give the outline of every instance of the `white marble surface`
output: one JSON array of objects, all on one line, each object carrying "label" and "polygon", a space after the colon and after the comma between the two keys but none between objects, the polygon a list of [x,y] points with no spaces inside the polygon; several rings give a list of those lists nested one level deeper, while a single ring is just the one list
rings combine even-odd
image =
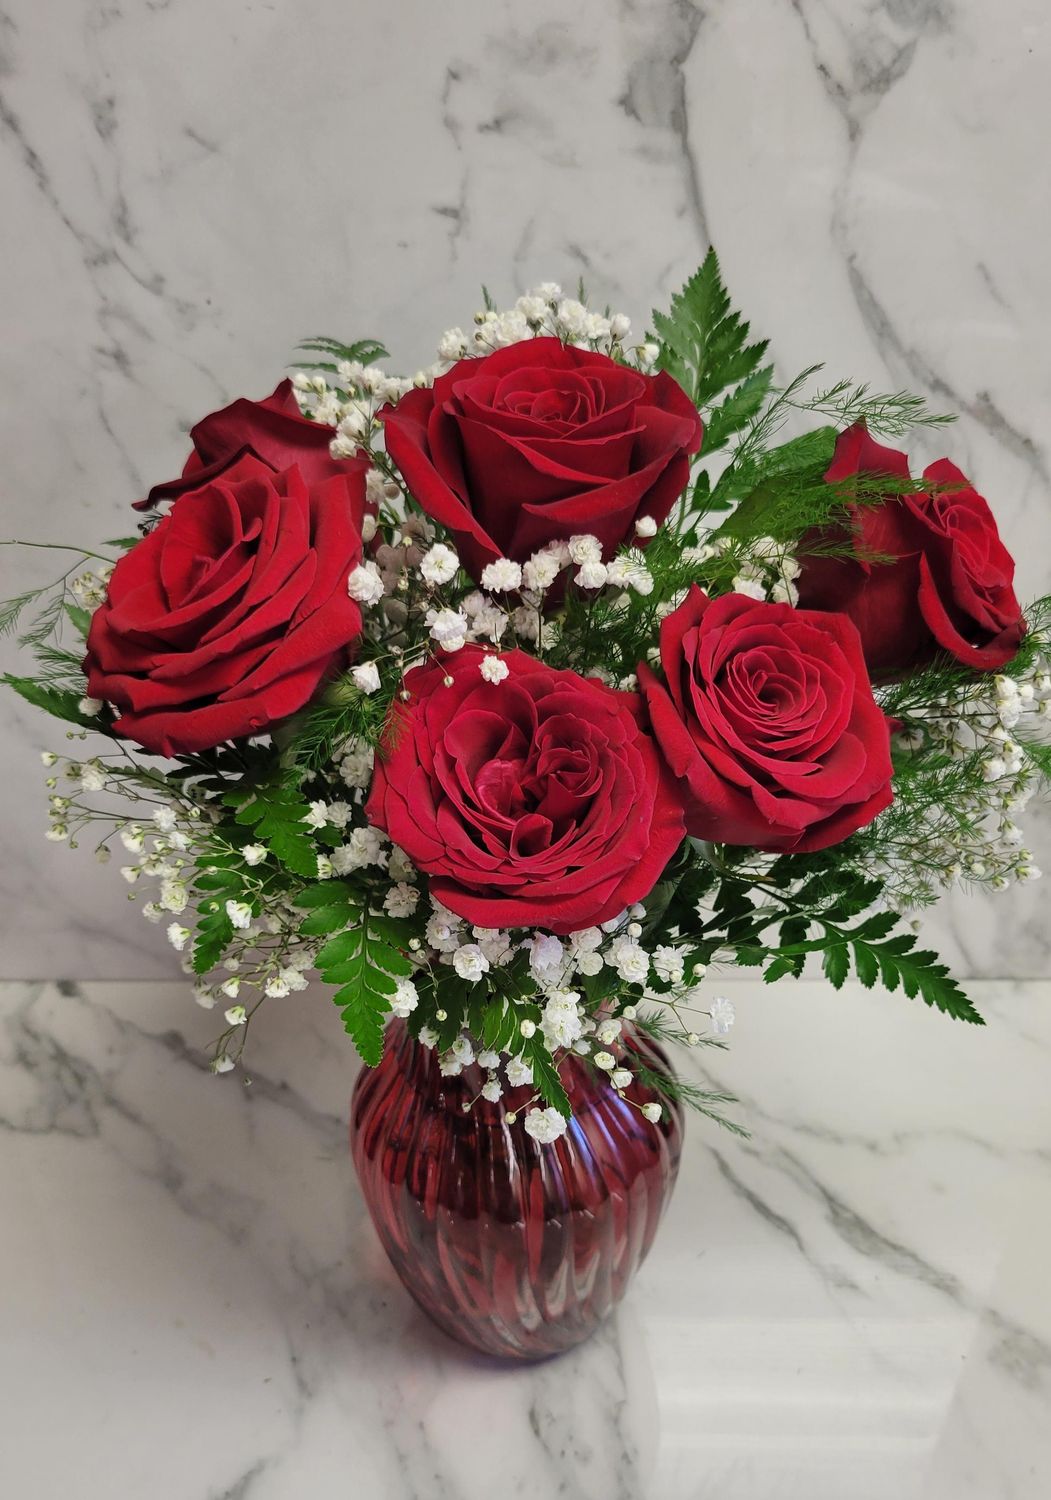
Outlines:
[{"label": "white marble surface", "polygon": [[[482,278],[505,296],[542,277],[577,280],[642,320],[695,267],[709,239],[718,244],[735,293],[773,343],[786,376],[823,357],[831,372],[916,388],[963,413],[952,450],[997,506],[1028,596],[1048,587],[1051,485],[1048,237],[1051,207],[1044,185],[1051,106],[1051,14],[1045,0],[586,0],[553,0],[311,0],[3,0],[0,4],[0,180],[4,277],[0,283],[4,527],[13,535],[91,540],[127,532],[127,503],[182,461],[188,424],[227,398],[269,390],[299,336],[316,332],[382,335],[406,369],[429,357],[439,330],[471,314]],[[34,755],[49,736],[41,719],[6,698],[0,706],[0,814],[16,855],[0,865],[1,974],[172,975],[173,960],[157,936],[127,923],[120,891],[42,841],[44,811]],[[1046,966],[1038,889],[999,904],[956,902],[937,918],[937,936],[963,973],[1040,975]],[[48,576],[46,560],[0,554],[6,588]]]},{"label": "white marble surface", "polygon": [[497,1368],[432,1332],[388,1269],[359,1199],[346,1147],[347,1101],[355,1063],[322,991],[275,1004],[256,1035],[249,1076],[211,1077],[200,1066],[212,1023],[179,983],[0,986],[0,1399],[0,1493],[91,1500],[467,1500],[498,1495],[583,1500],[1043,1500],[1051,1488],[1051,1303],[1046,1284],[1051,1245],[1051,983],[989,982],[975,986],[988,1029],[960,1027],[901,998],[805,984],[733,984],[739,1024],[714,1076],[739,1093],[752,1140],[741,1144],[692,1119],[679,1188],[650,1258],[618,1316],[588,1347],[533,1369]]}]

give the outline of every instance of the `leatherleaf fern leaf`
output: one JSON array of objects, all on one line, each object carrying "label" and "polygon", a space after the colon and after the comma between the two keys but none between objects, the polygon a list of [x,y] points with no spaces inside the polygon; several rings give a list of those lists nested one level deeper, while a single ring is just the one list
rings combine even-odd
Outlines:
[{"label": "leatherleaf fern leaf", "polygon": [[327,881],[309,886],[294,897],[295,905],[308,911],[298,930],[308,936],[330,935],[316,956],[315,963],[323,982],[337,987],[333,1002],[339,1007],[344,1026],[366,1064],[376,1066],[382,1058],[384,1026],[399,979],[413,974],[413,965],[402,950],[411,933],[410,925],[370,910],[368,903],[345,881]]}]

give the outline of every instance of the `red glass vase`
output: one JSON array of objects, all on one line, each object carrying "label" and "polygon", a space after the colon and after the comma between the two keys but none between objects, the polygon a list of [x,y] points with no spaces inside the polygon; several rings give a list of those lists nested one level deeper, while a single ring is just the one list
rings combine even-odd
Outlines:
[{"label": "red glass vase", "polygon": [[[474,1064],[456,1078],[441,1076],[437,1053],[414,1041],[402,1020],[390,1023],[383,1059],[376,1069],[362,1068],[352,1100],[351,1144],[362,1190],[380,1240],[401,1280],[426,1314],[451,1337],[492,1355],[535,1360],[563,1351],[587,1338],[620,1300],[650,1247],[676,1178],[682,1142],[682,1111],[668,1100],[660,1124],[648,1123],[637,1106],[656,1097],[633,1082],[623,1098],[579,1056],[570,1054],[560,1072],[574,1111],[566,1134],[553,1144],[539,1144],[505,1114],[527,1105],[531,1088],[510,1089],[498,1104],[478,1099],[466,1113],[463,1106],[477,1096],[485,1077]],[[662,1050],[625,1025],[619,1050],[656,1070],[671,1071]]]}]

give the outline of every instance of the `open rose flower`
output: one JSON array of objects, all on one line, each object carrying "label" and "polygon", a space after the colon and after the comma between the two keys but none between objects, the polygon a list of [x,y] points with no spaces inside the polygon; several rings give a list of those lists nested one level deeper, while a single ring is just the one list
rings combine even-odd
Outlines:
[{"label": "open rose flower", "polygon": [[569,671],[557,671],[518,650],[501,654],[509,675],[497,684],[482,678],[482,651],[469,646],[444,660],[413,669],[404,680],[411,699],[395,706],[390,755],[378,759],[366,813],[430,878],[431,894],[469,922],[489,928],[540,927],[561,935],[609,920],[649,893],[684,835],[680,796],[642,725],[639,695],[616,691]]},{"label": "open rose flower", "polygon": [[686,824],[689,834],[702,839],[772,851],[803,852],[826,848],[868,823],[892,801],[889,725],[873,697],[857,631],[845,616],[808,611],[731,594],[712,601],[695,585],[682,605],[661,624],[660,649],[666,687],[646,664],[639,665],[639,680],[648,704],[654,735],[672,769],[688,790]]},{"label": "open rose flower", "polygon": [[[929,465],[922,476],[940,491],[889,496],[880,503],[856,507],[851,530],[818,533],[815,540],[852,544],[855,556],[803,556],[799,588],[803,606],[847,613],[858,627],[868,665],[875,676],[890,677],[925,664],[941,649],[975,670],[995,670],[1012,660],[1026,627],[1013,587],[1014,561],[1001,540],[989,506],[947,458]],[[866,473],[909,478],[908,458],[905,453],[877,444],[860,422],[840,435],[826,478],[831,482]]]},{"label": "open rose flower", "polygon": [[451,531],[461,560],[477,581],[485,565],[503,557],[522,562],[546,543],[584,533],[598,537],[606,557],[634,534],[635,521],[645,516],[662,523],[687,483],[690,456],[700,447],[702,428],[696,410],[678,384],[664,372],[648,377],[601,354],[566,347],[555,338],[539,338],[515,344],[480,359],[462,359],[428,389],[413,390],[382,414],[387,448],[424,511]]},{"label": "open rose flower", "polygon": [[110,702],[119,712],[115,728],[150,751],[167,755],[195,752],[260,732],[302,707],[361,632],[361,610],[347,593],[348,574],[360,561],[365,476],[359,471],[310,484],[296,467],[276,474],[254,457],[243,457],[216,479],[180,496],[151,532],[119,560],[110,579],[107,598],[92,617],[85,663],[90,696]]},{"label": "open rose flower", "polygon": [[194,445],[180,478],[153,486],[146,498],[135,503],[136,510],[152,509],[220,475],[233,461],[248,453],[277,473],[296,465],[306,481],[312,485],[336,475],[368,468],[367,459],[334,460],[329,451],[334,429],[301,415],[290,380],[284,379],[269,396],[258,402],[243,397],[203,418],[189,432]]}]

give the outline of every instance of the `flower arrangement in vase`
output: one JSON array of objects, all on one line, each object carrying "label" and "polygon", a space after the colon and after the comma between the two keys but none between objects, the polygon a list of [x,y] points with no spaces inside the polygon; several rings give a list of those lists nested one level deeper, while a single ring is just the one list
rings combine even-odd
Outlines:
[{"label": "flower arrangement in vase", "polygon": [[58,582],[3,607],[35,663],[8,684],[91,743],[82,754],[45,752],[52,839],[127,855],[121,872],[194,974],[197,1001],[225,1016],[210,1065],[220,1074],[240,1063],[253,1017],[321,976],[366,1064],[353,1105],[355,1159],[382,1241],[410,1290],[444,1327],[489,1352],[535,1357],[575,1343],[611,1309],[651,1241],[679,1159],[683,1104],[734,1130],[729,1099],[670,1069],[663,1046],[721,1047],[735,1015],[712,979],[719,965],[756,967],[767,981],[800,974],[812,953],[837,987],[850,972],[973,1023],[981,1019],[937,956],[917,946],[911,914],[957,882],[1002,889],[1038,875],[1014,817],[1051,766],[1036,720],[1051,716],[1045,600],[1023,613],[990,507],[948,458],[915,475],[895,443],[912,429],[945,423],[914,396],[819,382],[817,366],[783,386],[727,296],[713,252],[641,341],[628,321],[547,284],[442,336],[437,364],[405,380],[383,373],[381,345],[311,339],[295,374],[263,401],[240,400],[196,424],[183,474],[150,490],[135,535],[83,553]]}]

